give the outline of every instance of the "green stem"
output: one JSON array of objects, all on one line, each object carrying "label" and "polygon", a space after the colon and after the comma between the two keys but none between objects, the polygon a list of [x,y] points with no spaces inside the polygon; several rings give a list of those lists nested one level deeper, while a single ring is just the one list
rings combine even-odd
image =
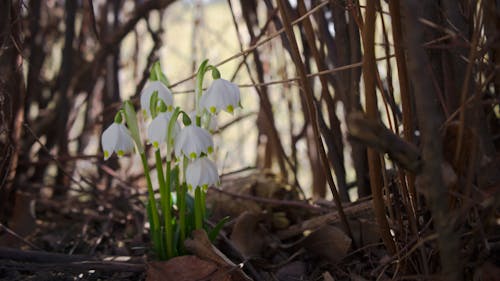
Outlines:
[{"label": "green stem", "polygon": [[174,237],[172,220],[171,205],[171,161],[167,161],[166,164],[166,197],[165,201],[167,202],[167,209],[165,212],[165,225],[167,244],[167,250],[170,250],[171,256],[169,253],[169,257],[175,256],[174,251],[173,243]]},{"label": "green stem", "polygon": [[145,176],[146,177],[148,192],[148,196],[149,214],[151,217],[151,221],[152,223],[151,228],[153,239],[153,247],[158,255],[161,257],[162,256],[161,245],[160,230],[160,226],[159,217],[154,196],[154,191],[152,185],[149,168],[147,162],[146,156],[144,152],[140,153]]},{"label": "green stem", "polygon": [[199,107],[199,104],[201,97],[203,89],[203,84],[204,76],[207,70],[208,65],[208,60],[204,60],[206,61],[203,61],[198,70],[196,78],[195,102],[196,115],[199,116],[201,115],[201,111]]},{"label": "green stem", "polygon": [[[169,189],[169,175],[167,174],[168,179],[166,182],[163,172],[162,161],[161,154],[158,148],[155,153],[157,175],[159,184],[160,194],[160,203],[164,219],[165,241],[166,250],[167,258],[174,257],[172,243],[172,236],[171,217]],[[167,171],[169,172],[169,168]]]},{"label": "green stem", "polygon": [[200,187],[196,187],[195,190],[195,203],[194,207],[195,221],[195,229],[202,229],[203,225],[203,216],[202,197],[202,192]]},{"label": "green stem", "polygon": [[177,184],[177,201],[179,212],[179,253],[184,253],[184,243],[186,236],[186,192],[187,192],[185,183],[181,184]]},{"label": "green stem", "polygon": [[196,118],[196,126],[201,127],[201,116],[197,115]]},{"label": "green stem", "polygon": [[200,116],[201,112],[199,102],[200,104],[200,101],[203,89],[203,78],[204,74],[197,76],[196,87],[195,100],[195,104],[196,116]]},{"label": "green stem", "polygon": [[201,188],[201,200],[200,205],[202,213],[202,222],[206,217],[206,192],[204,188]]}]

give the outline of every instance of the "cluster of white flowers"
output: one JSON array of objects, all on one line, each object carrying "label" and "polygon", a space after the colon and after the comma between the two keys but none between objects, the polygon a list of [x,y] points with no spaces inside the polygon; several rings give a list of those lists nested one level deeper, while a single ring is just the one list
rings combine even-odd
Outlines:
[{"label": "cluster of white flowers", "polygon": [[[172,117],[177,119],[178,115],[173,114],[173,95],[166,85],[159,81],[149,81],[142,91],[140,99],[142,111],[145,118],[154,117],[150,123],[147,132],[147,140],[157,150],[163,142],[167,144],[167,154],[174,153],[177,159],[188,159],[185,178],[187,184],[193,187],[203,187],[218,184],[219,178],[216,166],[208,157],[212,152],[214,145],[211,133],[216,127],[214,115],[222,111],[232,113],[234,109],[240,106],[240,93],[237,85],[224,79],[218,78],[213,81],[211,85],[201,96],[198,110],[190,115],[191,123],[182,127],[177,120],[171,122]],[[115,122],[102,133],[102,144],[105,159],[109,158],[114,151],[119,157],[134,150],[134,143],[131,133],[122,122],[122,118],[115,118]],[[196,117],[196,112],[203,114]],[[196,124],[197,119],[203,122]],[[152,97],[156,94],[156,99]],[[168,127],[172,123],[172,128]],[[154,111],[158,108],[158,112]]]}]

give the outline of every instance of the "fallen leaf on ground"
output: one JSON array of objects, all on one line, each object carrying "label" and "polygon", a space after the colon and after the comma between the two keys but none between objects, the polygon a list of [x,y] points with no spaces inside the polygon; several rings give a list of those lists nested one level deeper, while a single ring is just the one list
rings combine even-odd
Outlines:
[{"label": "fallen leaf on ground", "polygon": [[257,214],[249,212],[244,212],[237,218],[232,230],[231,239],[232,243],[245,258],[255,257],[260,256],[260,254],[264,244],[264,239],[263,235],[258,228],[258,224],[260,220],[260,216]]},{"label": "fallen leaf on ground", "polygon": [[216,264],[217,268],[216,272],[212,274],[209,280],[218,281],[250,281],[251,279],[241,270],[240,266],[235,264],[214,246],[210,242],[206,233],[204,230],[194,230],[192,234],[193,239],[187,239],[185,242],[185,246],[187,250],[203,260]]},{"label": "fallen leaf on ground", "polygon": [[344,258],[351,246],[352,240],[339,228],[330,225],[326,225],[318,229],[313,232],[303,241],[303,245],[305,249],[309,251],[313,254],[326,259],[333,264],[340,262]]},{"label": "fallen leaf on ground", "polygon": [[174,280],[183,281],[202,280],[206,280],[218,270],[218,267],[215,263],[203,260],[195,256],[179,256],[166,261],[155,261],[147,263],[147,281],[153,281]]},{"label": "fallen leaf on ground", "polygon": [[324,281],[335,281],[335,280],[332,276],[328,271],[327,271],[323,273],[322,276]]},{"label": "fallen leaf on ground", "polygon": [[298,280],[305,280],[306,274],[306,265],[304,262],[300,261],[296,261],[289,263],[280,268],[276,273],[276,276],[279,281]]}]

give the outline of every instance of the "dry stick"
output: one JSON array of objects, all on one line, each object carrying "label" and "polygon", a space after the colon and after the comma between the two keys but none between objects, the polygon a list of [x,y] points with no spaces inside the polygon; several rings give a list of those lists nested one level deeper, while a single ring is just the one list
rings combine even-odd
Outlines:
[{"label": "dry stick", "polygon": [[299,208],[308,209],[315,212],[321,212],[325,210],[324,208],[304,202],[292,200],[283,200],[268,198],[236,193],[232,192],[222,189],[214,187],[209,187],[209,189],[219,193],[227,195],[227,196],[244,200],[259,202],[259,203],[272,205],[285,206],[295,207]]},{"label": "dry stick", "polygon": [[[175,2],[172,0],[164,0],[160,1],[146,1],[142,4],[135,7],[134,12],[129,20],[118,28],[109,38],[104,39],[99,50],[95,54],[94,59],[81,67],[73,76],[70,82],[70,89],[75,88],[82,78],[98,66],[110,52],[112,52],[121,42],[135,27],[140,20],[148,16],[151,11],[156,10],[160,10]],[[100,113],[102,114],[112,109],[117,109],[121,106],[121,102],[111,104]]]},{"label": "dry stick", "polygon": [[[364,49],[363,64],[363,76],[365,87],[366,110],[368,118],[375,120],[379,120],[379,114],[377,106],[377,100],[375,84],[375,76],[376,66],[375,62],[374,41],[376,16],[375,1],[368,1],[365,11],[365,20],[363,32],[363,45]],[[380,162],[379,155],[374,149],[368,147],[368,159],[370,184],[373,198],[373,204],[376,220],[379,226],[382,239],[389,253],[392,255],[396,252],[396,246],[390,232],[390,228],[386,216],[385,207],[383,199],[382,188],[381,166]]]},{"label": "dry stick", "polygon": [[440,119],[439,107],[435,102],[436,93],[431,83],[432,78],[428,70],[429,59],[421,44],[424,42],[424,35],[423,26],[418,20],[421,16],[418,1],[408,0],[403,7],[405,24],[406,44],[408,48],[408,65],[409,75],[420,78],[418,82],[414,84],[416,109],[421,132],[423,168],[420,174],[421,184],[432,214],[438,236],[438,245],[442,269],[442,277],[448,280],[462,280],[463,269],[460,259],[459,242],[458,235],[454,231],[452,215],[448,208],[448,189],[443,183],[441,168],[442,160],[442,144],[440,138],[440,124],[435,121]]},{"label": "dry stick", "polygon": [[[266,31],[271,23],[273,18],[277,12],[277,8],[276,8],[271,12],[270,12],[266,21],[262,27],[260,28],[259,33],[250,43],[251,44],[258,41],[263,36],[265,35]],[[233,21],[233,23],[237,32],[239,43],[240,41],[240,51],[243,51],[243,45],[242,41],[241,36],[237,22],[237,20],[232,7],[231,0],[227,0],[230,7],[231,12]],[[231,80],[232,82],[235,78],[240,69],[244,64],[247,65],[249,64],[246,61],[248,54],[244,54],[243,56],[243,60],[241,60],[235,71],[232,76]],[[253,83],[252,76],[251,78],[251,79]]]},{"label": "dry stick", "polygon": [[[35,133],[27,123],[24,123],[23,125],[41,147],[52,159],[63,174],[67,177],[79,187],[79,191],[81,191],[85,190],[85,189],[81,183],[81,182],[77,180],[71,175],[67,172],[61,162],[60,162],[51,154],[49,149],[44,145],[36,135]],[[79,175],[82,181],[86,183],[90,186],[95,186],[95,183],[92,182],[86,178],[81,175]]]},{"label": "dry stick", "polygon": [[322,168],[323,168],[326,177],[341,219],[343,226],[349,237],[353,238],[353,236],[341,203],[340,197],[339,195],[330,171],[330,167],[322,141],[318,126],[317,114],[318,114],[314,104],[314,96],[312,92],[300,54],[288,13],[284,0],[278,1],[278,6],[286,34],[291,46],[291,55],[297,70],[299,74],[301,85],[305,94],[306,105],[307,113],[309,116],[313,130],[315,141],[319,150],[320,157],[323,164]]},{"label": "dry stick", "polygon": [[[287,172],[285,162],[295,171],[295,166],[286,154],[273,120],[271,105],[266,96],[264,96],[254,79],[249,65],[246,61],[248,55],[244,54],[243,62],[254,87],[261,100],[261,107],[263,107],[263,112],[266,119],[265,125],[268,129],[274,146],[277,151],[277,155],[276,156],[281,172],[286,179],[287,177]],[[238,25],[231,5],[231,1],[227,0],[231,9],[231,13],[239,42],[240,51],[243,52],[243,45]],[[256,48],[252,51],[257,68],[259,69],[257,63],[259,59],[259,54]],[[300,192],[305,196],[304,192],[298,183],[296,174],[294,175],[295,181]],[[264,26],[268,26],[271,21],[272,17],[270,16]],[[262,28],[259,36],[265,33]],[[251,40],[258,40],[259,37],[255,37]],[[259,76],[259,80],[263,80],[263,77]]]},{"label": "dry stick", "polygon": [[[389,1],[389,7],[391,18],[392,33],[394,42],[394,50],[396,58],[396,63],[398,71],[403,120],[403,133],[405,141],[412,143],[413,141],[413,134],[415,130],[412,120],[413,116],[411,104],[411,98],[409,94],[408,78],[407,71],[406,61],[402,44],[403,40],[402,39],[400,7],[399,0],[392,1]],[[416,203],[416,194],[414,181],[416,177],[411,173],[406,174],[407,179],[408,191],[402,190],[410,200],[412,211],[412,216],[415,217]]]},{"label": "dry stick", "polygon": [[[394,207],[396,205],[391,202],[397,197],[393,196],[383,196],[383,194],[392,194],[389,190],[388,177],[384,158],[382,154],[378,154],[379,170],[382,177],[381,190],[382,198],[386,207],[387,213],[386,221],[400,222],[398,227],[402,229],[404,227],[400,219],[401,217],[401,210]],[[395,115],[395,111],[398,110],[392,97],[384,89],[378,69],[374,63],[373,71],[374,69],[376,87],[380,91],[388,122],[390,130],[397,133],[397,119]],[[388,42],[388,38],[384,19],[381,14],[380,20],[382,28],[382,31],[385,41]],[[388,73],[387,78],[392,84],[390,73],[392,70],[388,58],[387,60],[388,64],[386,68]],[[380,1],[375,1],[375,20],[376,20],[377,5],[381,11]],[[389,52],[387,43],[385,45],[384,49],[387,55]],[[389,111],[389,104],[391,107],[393,120],[391,120],[391,115]],[[369,42],[375,49],[375,37],[373,42]],[[373,57],[375,57],[375,53],[373,50]],[[395,252],[398,252],[397,248]]]},{"label": "dry stick", "polygon": [[[382,100],[384,104],[385,109],[389,127],[392,131],[398,134],[398,119],[396,115],[398,109],[394,99],[394,96],[392,82],[392,66],[388,57],[386,60],[386,71],[387,91],[385,91],[379,71],[376,66],[375,69],[376,84],[378,88],[381,93]],[[385,43],[383,47],[386,55],[390,54],[389,38],[388,40],[387,30],[382,12],[380,1],[377,1],[377,6],[381,15],[380,20],[382,28],[382,32]],[[390,106],[391,112],[388,111]],[[373,45],[376,45],[375,41]]]},{"label": "dry stick", "polygon": [[[219,66],[239,57],[246,55],[252,52],[253,50],[266,43],[285,32],[285,28],[283,28],[273,33],[263,40],[236,54],[216,64],[215,66]],[[329,1],[324,1],[319,4],[310,10],[308,12],[291,23],[293,25],[295,25],[311,15],[327,4],[329,4]],[[192,75],[175,83],[172,84],[171,87],[172,88],[176,86],[192,79],[197,75],[192,73]]]},{"label": "dry stick", "polygon": [[[271,125],[271,134],[275,135],[278,139],[275,140],[278,151],[281,157],[278,161],[281,169],[285,169],[283,172],[283,175],[287,175],[282,159],[289,165],[294,173],[293,173],[295,184],[299,192],[305,197],[305,193],[299,183],[297,177],[296,172],[296,163],[293,163],[291,159],[287,156],[285,152],[282,144],[279,138],[275,127]],[[233,22],[237,35],[240,49],[240,51],[243,51],[243,42],[241,36],[241,34],[231,2],[231,0],[227,0],[230,9]],[[261,97],[262,94],[258,85],[253,77],[249,64],[247,62],[248,55],[244,55],[242,61],[239,66],[244,65],[247,72],[251,80],[252,84],[254,88]],[[259,40],[261,36],[265,33],[265,30],[271,22],[273,17],[276,13],[277,9],[274,9],[272,13],[268,18],[264,26],[260,29],[260,33],[253,40]],[[257,50],[255,50],[254,55],[256,60],[256,54]],[[236,72],[233,76],[233,80],[236,75]],[[222,131],[222,125],[221,128]]]},{"label": "dry stick", "polygon": [[379,121],[365,117],[362,113],[351,113],[346,120],[349,133],[349,138],[360,142],[366,146],[374,149],[382,153],[387,153],[390,158],[400,166],[405,169],[412,172],[418,172],[421,166],[420,153],[418,149],[415,145],[404,140],[387,128]]},{"label": "dry stick", "polygon": [[[452,122],[455,117],[468,107],[470,103],[482,97],[482,95],[472,95],[463,103],[451,114],[449,116],[446,120],[441,127],[441,130],[448,126],[450,122]],[[485,89],[493,79],[495,76],[495,72],[491,72],[489,76],[487,76],[477,92],[482,93],[486,90]],[[493,100],[492,102],[500,102],[500,101],[496,100],[497,101]],[[485,101],[488,102],[489,105],[489,101]]]},{"label": "dry stick", "polygon": [[[355,63],[321,71],[307,74],[307,78],[321,77],[323,75],[327,75],[342,71],[349,70],[362,66],[363,65],[362,61],[357,63]],[[294,77],[286,79],[272,81],[256,84],[239,84],[238,87],[243,88],[257,87],[273,85],[280,84],[289,83],[293,82],[300,81],[300,77]],[[194,89],[187,89],[189,90],[177,91],[173,91],[174,94],[177,94],[194,92]],[[375,60],[377,61],[386,60],[387,58],[391,58],[396,55],[392,54],[391,55],[380,57]]]},{"label": "dry stick", "polygon": [[[392,33],[394,42],[394,50],[396,58],[396,64],[398,71],[403,120],[403,133],[404,139],[411,144],[413,141],[413,134],[415,130],[413,122],[413,114],[411,104],[411,97],[409,93],[409,87],[406,60],[404,53],[401,26],[401,20],[399,0],[393,0],[389,2],[389,9],[391,16]],[[399,171],[402,183],[402,187],[401,191],[406,201],[405,207],[407,211],[411,229],[414,235],[419,239],[420,239],[416,217],[416,212],[418,201],[415,186],[415,173],[412,171]],[[428,265],[425,259],[424,249],[420,248],[419,250],[420,256],[420,263],[424,270],[425,275],[429,273]]]},{"label": "dry stick", "polygon": [[95,260],[81,256],[67,255],[36,251],[24,251],[15,249],[0,247],[0,268],[6,268],[33,272],[42,270],[68,272],[78,272],[92,270],[107,272],[143,272],[147,269],[144,263],[135,263],[111,261],[103,261]]},{"label": "dry stick", "polygon": [[1,223],[0,224],[0,230],[3,230],[8,234],[12,236],[22,242],[34,249],[41,250],[43,250],[29,241],[25,239],[25,238],[18,234],[14,231]]},{"label": "dry stick", "polygon": [[[386,66],[386,74],[388,82],[388,91],[386,99],[388,100],[391,107],[392,115],[394,122],[394,128],[391,128],[399,135],[399,120],[401,119],[402,115],[396,103],[394,92],[394,80],[393,75],[394,71],[391,64],[388,58],[386,61],[387,68]],[[388,27],[386,26],[381,6],[381,1],[379,0],[378,4],[380,16],[383,28],[384,48],[384,52],[387,56],[391,53],[390,49],[395,46],[390,43],[389,36],[387,31]],[[381,82],[379,82],[379,87],[381,86]],[[382,94],[386,92],[381,90]],[[381,78],[378,76],[376,77],[379,79]]]},{"label": "dry stick", "polygon": [[[317,68],[321,71],[327,70],[328,68],[326,64],[325,59],[318,49],[316,45],[317,40],[314,31],[311,20],[307,17],[303,22],[304,33],[307,39],[307,43],[313,55]],[[328,155],[329,162],[331,163],[337,176],[337,183],[339,187],[340,194],[342,201],[349,201],[349,198],[346,185],[345,174],[345,169],[339,164],[343,159],[334,159],[334,156]],[[329,108],[335,108],[335,102],[332,96],[330,95],[328,87],[328,79],[324,76],[319,76],[321,87],[321,96],[325,101]],[[330,152],[336,151],[335,145],[331,145],[335,142],[334,136],[334,132],[332,132],[325,126],[319,126],[325,139]],[[298,3],[298,7],[299,13],[306,13],[306,6],[304,0],[300,0]],[[335,117],[336,118],[336,113],[332,113]],[[334,126],[330,125],[333,131]],[[323,193],[324,191],[324,185],[323,188]]]},{"label": "dry stick", "polygon": [[[341,217],[339,211],[334,211],[327,214],[312,217],[312,218],[291,226],[286,229],[277,232],[276,235],[279,239],[283,240],[288,239],[297,235],[301,235],[304,231],[309,230],[313,230],[325,225],[335,223],[341,222]],[[368,216],[372,214],[372,201],[364,201],[362,202],[356,202],[343,207],[342,212],[346,211],[345,212],[348,216],[353,218],[360,217]]]},{"label": "dry stick", "polygon": [[[467,95],[470,89],[470,80],[473,79],[472,75],[473,62],[477,56],[477,48],[481,36],[482,22],[482,11],[483,5],[479,5],[478,18],[475,23],[475,27],[472,41],[468,58],[468,62],[465,75],[464,80],[462,87],[461,98],[461,104],[465,104],[467,100]],[[461,152],[464,139],[464,132],[466,120],[466,116],[471,114],[466,114],[468,110],[462,110],[460,113],[458,137],[454,158],[454,163],[457,164],[459,160],[460,152]]]},{"label": "dry stick", "polygon": [[[149,78],[150,74],[150,69],[157,57],[156,53],[160,49],[162,41],[161,36],[163,32],[163,29],[159,29],[157,32],[153,31],[150,23],[148,19],[146,19],[146,25],[147,29],[153,40],[153,46],[148,54],[146,62],[146,66],[144,67],[142,77],[137,86],[133,97],[139,97],[141,91],[143,87],[146,83]],[[137,38],[136,36],[136,40],[138,40]]]}]

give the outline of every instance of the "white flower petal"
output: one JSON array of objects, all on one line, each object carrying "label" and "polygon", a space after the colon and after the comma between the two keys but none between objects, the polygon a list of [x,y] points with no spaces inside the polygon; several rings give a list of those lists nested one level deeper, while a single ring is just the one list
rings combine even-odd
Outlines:
[{"label": "white flower petal", "polygon": [[118,134],[118,125],[117,123],[113,123],[104,131],[101,137],[101,142],[102,148],[104,152],[104,157],[106,161],[109,157],[110,157],[113,152],[117,142]]},{"label": "white flower petal", "polygon": [[168,123],[162,115],[158,115],[151,123],[148,128],[148,141],[153,144],[157,149],[159,145],[160,144],[166,141],[168,127]]},{"label": "white flower petal", "polygon": [[109,158],[115,151],[120,157],[125,153],[133,151],[134,147],[134,143],[129,131],[128,130],[125,125],[117,123],[112,123],[103,133],[101,141],[104,154],[105,160]]},{"label": "white flower petal", "polygon": [[206,130],[199,127],[193,125],[189,125],[182,129],[176,137],[175,140],[175,154],[179,156],[183,155],[191,158],[195,157],[199,157],[203,153],[209,154],[213,148],[213,142],[212,137]]},{"label": "white flower petal", "polygon": [[165,105],[169,106],[173,105],[173,96],[171,92],[162,82],[158,81],[150,81],[143,89],[141,92],[140,103],[141,101],[141,107],[149,117],[150,113],[150,102],[152,94],[156,91],[158,92],[158,96],[165,104]]},{"label": "white flower petal", "polygon": [[223,110],[232,113],[232,110],[238,107],[240,103],[240,93],[239,89],[237,85],[229,81],[222,79],[216,79],[202,96],[200,101],[200,105],[208,111],[212,113],[217,113]]},{"label": "white flower petal", "polygon": [[[167,112],[163,112],[158,115],[151,123],[148,128],[148,138],[149,142],[153,144],[157,148],[162,143],[166,141],[168,130],[169,123],[173,113]],[[172,138],[173,140],[180,130],[179,124],[176,120],[172,133]]]},{"label": "white flower petal", "polygon": [[192,187],[201,186],[205,186],[215,185],[219,183],[219,178],[216,165],[206,157],[201,158],[197,159],[192,162],[187,166],[186,173],[186,183]]}]

